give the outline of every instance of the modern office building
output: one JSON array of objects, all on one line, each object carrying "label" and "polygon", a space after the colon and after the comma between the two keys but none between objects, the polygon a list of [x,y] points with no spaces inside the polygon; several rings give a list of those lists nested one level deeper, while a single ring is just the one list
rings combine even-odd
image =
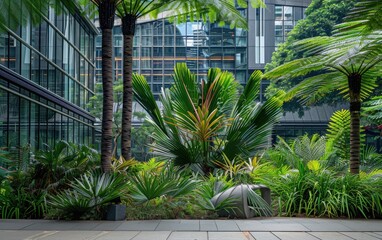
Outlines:
[{"label": "modern office building", "polygon": [[[174,65],[179,62],[186,62],[189,68],[201,78],[207,75],[208,68],[217,67],[234,73],[238,81],[245,84],[248,77],[255,69],[263,70],[266,63],[270,61],[273,52],[279,43],[283,42],[288,34],[299,20],[304,17],[304,11],[312,0],[265,0],[267,7],[259,9],[249,8],[239,10],[248,21],[248,30],[236,28],[231,30],[229,26],[221,27],[217,24],[205,23],[201,21],[189,22],[179,24],[163,19],[152,21],[140,21],[136,29],[134,41],[133,70],[146,76],[154,95],[158,96],[162,88],[168,88],[171,84]],[[120,23],[117,22],[114,32],[114,44],[115,62],[114,69],[116,79],[122,78],[122,35]],[[101,41],[100,36],[97,40],[96,76],[97,81],[101,82]]]},{"label": "modern office building", "polygon": [[[288,34],[300,19],[304,19],[304,11],[312,0],[265,0],[267,7],[260,9],[249,8],[239,10],[248,21],[248,30],[236,28],[231,30],[229,26],[220,27],[216,24],[206,23],[199,21],[179,24],[163,19],[152,21],[140,21],[137,27],[134,41],[133,70],[145,76],[150,85],[154,95],[158,97],[162,88],[167,88],[171,86],[174,66],[178,62],[186,62],[189,68],[201,78],[205,77],[209,68],[216,67],[233,72],[237,80],[244,85],[251,73],[255,70],[263,70],[266,64],[271,61],[272,54],[279,44],[285,41]],[[283,117],[280,124],[276,125],[275,134],[289,138],[306,133],[324,133],[330,116],[337,108],[329,107],[310,108],[302,118],[298,113],[286,113]],[[116,21],[116,25],[114,29],[115,79],[122,79],[122,35],[120,22]],[[98,37],[96,43],[96,80],[101,83],[101,38]],[[262,84],[260,100],[263,100],[263,93],[269,82],[264,81]],[[143,111],[137,104],[133,105],[137,111]]]},{"label": "modern office building", "polygon": [[[92,144],[94,132],[93,125],[95,118],[88,113],[86,106],[93,93],[94,85],[94,43],[94,39],[98,32],[92,23],[74,10],[69,11],[64,0],[57,3],[57,8],[51,8],[41,14],[39,24],[34,26],[29,21],[25,21],[19,26],[15,26],[12,17],[8,22],[4,22],[4,28],[0,30],[0,148],[10,150],[21,148],[38,149],[47,144],[51,146],[58,140],[64,140],[81,144]],[[16,11],[13,9],[1,9],[1,11]],[[13,0],[0,0],[4,1],[15,1]],[[25,12],[19,12],[25,16]]]}]

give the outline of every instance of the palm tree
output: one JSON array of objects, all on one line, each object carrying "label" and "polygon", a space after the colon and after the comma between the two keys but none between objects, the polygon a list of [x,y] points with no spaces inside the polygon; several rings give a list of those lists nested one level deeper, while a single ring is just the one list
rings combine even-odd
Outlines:
[{"label": "palm tree", "polygon": [[295,60],[285,64],[265,74],[266,78],[275,80],[284,79],[311,74],[314,76],[307,78],[290,90],[286,95],[288,100],[295,96],[304,99],[306,103],[311,103],[319,99],[330,92],[337,91],[345,97],[350,103],[351,122],[350,141],[350,172],[354,174],[359,174],[360,154],[360,118],[361,102],[373,91],[376,86],[376,76],[380,76],[380,72],[382,57],[382,51],[378,39],[379,31],[374,31],[363,37],[359,32],[350,30],[347,33],[341,32],[330,37],[316,37],[300,41],[296,45],[307,53],[307,57]]},{"label": "palm tree", "polygon": [[196,75],[191,73],[185,64],[176,64],[174,77],[174,85],[169,89],[164,90],[161,97],[162,111],[158,106],[148,84],[142,75],[133,74],[133,88],[136,99],[150,116],[149,123],[154,129],[153,137],[154,143],[151,147],[157,155],[173,160],[176,165],[189,165],[205,173],[209,172],[223,161],[223,156],[231,160],[235,159],[242,159],[246,161],[249,157],[252,157],[268,146],[269,140],[273,125],[278,121],[281,112],[280,108],[282,103],[277,97],[272,97],[262,104],[255,101],[259,93],[262,72],[256,71],[251,75],[242,94],[238,94],[238,84],[231,73],[223,72],[219,69],[209,69],[207,79],[198,84]]},{"label": "palm tree", "polygon": [[112,147],[113,133],[112,135],[113,121],[113,56],[112,52],[113,48],[112,35],[112,30],[114,26],[114,18],[117,6],[123,0],[89,0],[97,7],[100,27],[102,35],[102,73],[103,95],[102,125],[101,152],[101,165],[103,172],[109,172],[111,169]]},{"label": "palm tree", "polygon": [[[130,159],[131,155],[131,132],[132,104],[133,92],[132,88],[133,40],[137,19],[150,15],[156,17],[161,12],[167,11],[168,16],[177,16],[183,20],[187,20],[187,15],[193,18],[197,15],[203,19],[207,19],[211,22],[225,20],[231,22],[231,26],[246,27],[246,21],[235,8],[235,1],[215,0],[163,0],[122,0],[121,4],[117,7],[117,12],[122,21],[123,45],[123,80],[124,84],[123,95],[122,126],[121,148],[122,156],[126,159]],[[262,0],[250,0],[253,7],[263,6]],[[238,1],[242,7],[246,7],[246,1]]]}]

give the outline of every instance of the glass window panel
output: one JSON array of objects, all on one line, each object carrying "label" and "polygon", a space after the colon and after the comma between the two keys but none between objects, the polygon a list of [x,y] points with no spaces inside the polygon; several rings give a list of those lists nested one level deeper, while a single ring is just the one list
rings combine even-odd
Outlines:
[{"label": "glass window panel", "polygon": [[146,24],[141,24],[141,31],[142,35],[151,36],[152,36],[152,23],[144,23]]},{"label": "glass window panel", "polygon": [[25,147],[29,142],[29,130],[30,122],[29,124],[30,108],[29,101],[26,100],[22,98],[20,100],[20,146]]},{"label": "glass window panel", "polygon": [[163,21],[161,20],[157,20],[159,21],[155,21],[153,24],[153,34],[156,35],[162,35],[163,33]]},{"label": "glass window panel", "polygon": [[150,57],[151,55],[151,48],[146,47],[142,47],[141,50],[141,57]]},{"label": "glass window panel", "polygon": [[151,36],[149,37],[148,35],[147,37],[145,36],[141,38],[141,45],[144,46],[152,46],[153,44],[153,40]]},{"label": "glass window panel", "polygon": [[8,132],[8,124],[9,126],[8,119],[8,108],[9,104],[8,103],[8,92],[0,88],[0,147],[5,147],[7,146]]},{"label": "glass window panel", "polygon": [[162,57],[163,55],[163,48],[161,47],[154,47],[153,50],[153,57]]},{"label": "glass window panel", "polygon": [[292,20],[293,18],[293,7],[289,6],[284,6],[284,20]]},{"label": "glass window panel", "polygon": [[39,106],[36,104],[32,102],[31,101],[30,110],[30,141],[31,147],[32,149],[36,149],[38,147],[39,143]]},{"label": "glass window panel", "polygon": [[164,45],[167,46],[173,46],[174,44],[174,37],[172,36],[165,36],[164,39]]},{"label": "glass window panel", "polygon": [[8,62],[8,67],[12,70],[18,73],[20,73],[20,51],[21,45],[20,47],[20,42],[14,38],[10,36],[9,37],[9,43]]},{"label": "glass window panel", "polygon": [[30,79],[30,75],[31,59],[31,50],[23,44],[22,43],[21,60],[21,74],[28,79]]},{"label": "glass window panel", "polygon": [[48,125],[47,118],[48,114],[47,112],[47,108],[42,106],[40,106],[39,110],[39,148],[43,150],[44,144],[47,144],[48,128],[47,123]]},{"label": "glass window panel", "polygon": [[153,39],[153,45],[156,46],[162,46],[163,44],[163,37],[161,36],[154,36]]},{"label": "glass window panel", "polygon": [[54,146],[55,144],[55,129],[56,115],[55,111],[51,110],[52,109],[47,109],[47,144],[50,146]]},{"label": "glass window panel", "polygon": [[164,30],[164,34],[167,35],[174,35],[174,24],[172,23],[170,23],[166,21],[165,23]]},{"label": "glass window panel", "polygon": [[62,36],[57,33],[56,34],[56,52],[55,50],[56,58],[55,62],[59,67],[63,68],[63,41]]},{"label": "glass window panel", "polygon": [[52,64],[48,64],[49,69],[48,74],[48,89],[51,91],[56,93],[57,89],[56,88],[56,69]]}]

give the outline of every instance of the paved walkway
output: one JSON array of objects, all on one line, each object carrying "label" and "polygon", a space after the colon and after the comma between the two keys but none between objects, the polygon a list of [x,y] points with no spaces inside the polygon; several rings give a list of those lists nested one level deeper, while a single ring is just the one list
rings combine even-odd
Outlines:
[{"label": "paved walkway", "polygon": [[366,240],[375,240],[382,239],[382,220],[355,220],[331,219],[286,218],[256,218],[248,220],[156,220],[134,221],[62,221],[40,220],[0,220],[0,240],[19,240],[23,239],[34,240],[40,239],[45,240],[158,240],[251,240],[255,239],[266,240],[310,240],[325,239],[338,240],[349,240],[353,239]]}]

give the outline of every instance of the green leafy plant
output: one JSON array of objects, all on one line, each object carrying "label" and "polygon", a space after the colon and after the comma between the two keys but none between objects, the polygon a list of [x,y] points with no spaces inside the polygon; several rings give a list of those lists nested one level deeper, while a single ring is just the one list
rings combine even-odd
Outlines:
[{"label": "green leafy plant", "polygon": [[347,217],[351,218],[358,217],[362,217],[366,218],[380,216],[382,212],[381,204],[382,192],[378,186],[381,184],[381,178],[375,178],[365,173],[363,177],[354,176],[349,174],[342,175],[338,175],[326,169],[310,169],[302,161],[297,171],[291,171],[287,174],[274,178],[269,179],[267,183],[271,188],[277,200],[276,205],[280,215],[293,216],[299,216],[303,215],[307,216],[330,217]]},{"label": "green leafy plant", "polygon": [[131,184],[129,188],[130,196],[136,204],[147,204],[151,201],[162,197],[169,198],[177,198],[188,194],[192,192],[198,182],[196,179],[190,178],[187,174],[170,164],[168,164],[162,167],[159,171],[141,171],[134,174],[130,179]]},{"label": "green leafy plant", "polygon": [[199,86],[196,75],[192,74],[185,64],[177,64],[174,71],[174,84],[171,88],[164,91],[160,99],[164,109],[160,110],[151,91],[144,77],[140,75],[133,75],[133,81],[134,93],[137,100],[147,112],[150,118],[148,122],[154,129],[153,137],[154,141],[151,147],[156,155],[173,160],[176,165],[184,166],[188,165],[196,171],[207,173],[211,172],[216,166],[214,161],[223,161],[222,156],[227,156],[229,160],[238,157],[246,159],[255,155],[259,151],[268,146],[268,140],[272,130],[273,124],[277,122],[280,114],[281,101],[276,97],[271,97],[262,104],[255,101],[259,93],[261,78],[261,74],[258,70],[251,75],[242,94],[238,94],[238,84],[231,73],[223,72],[219,69],[210,69],[206,78]]},{"label": "green leafy plant", "polygon": [[89,172],[81,176],[81,178],[73,180],[70,185],[72,188],[61,191],[57,194],[50,194],[48,197],[48,205],[53,212],[53,215],[66,218],[77,219],[87,216],[84,215],[89,211],[93,211],[94,216],[92,217],[99,218],[103,216],[102,207],[120,197],[125,195],[127,188],[127,183],[122,175],[101,173],[96,171],[94,172]]}]

